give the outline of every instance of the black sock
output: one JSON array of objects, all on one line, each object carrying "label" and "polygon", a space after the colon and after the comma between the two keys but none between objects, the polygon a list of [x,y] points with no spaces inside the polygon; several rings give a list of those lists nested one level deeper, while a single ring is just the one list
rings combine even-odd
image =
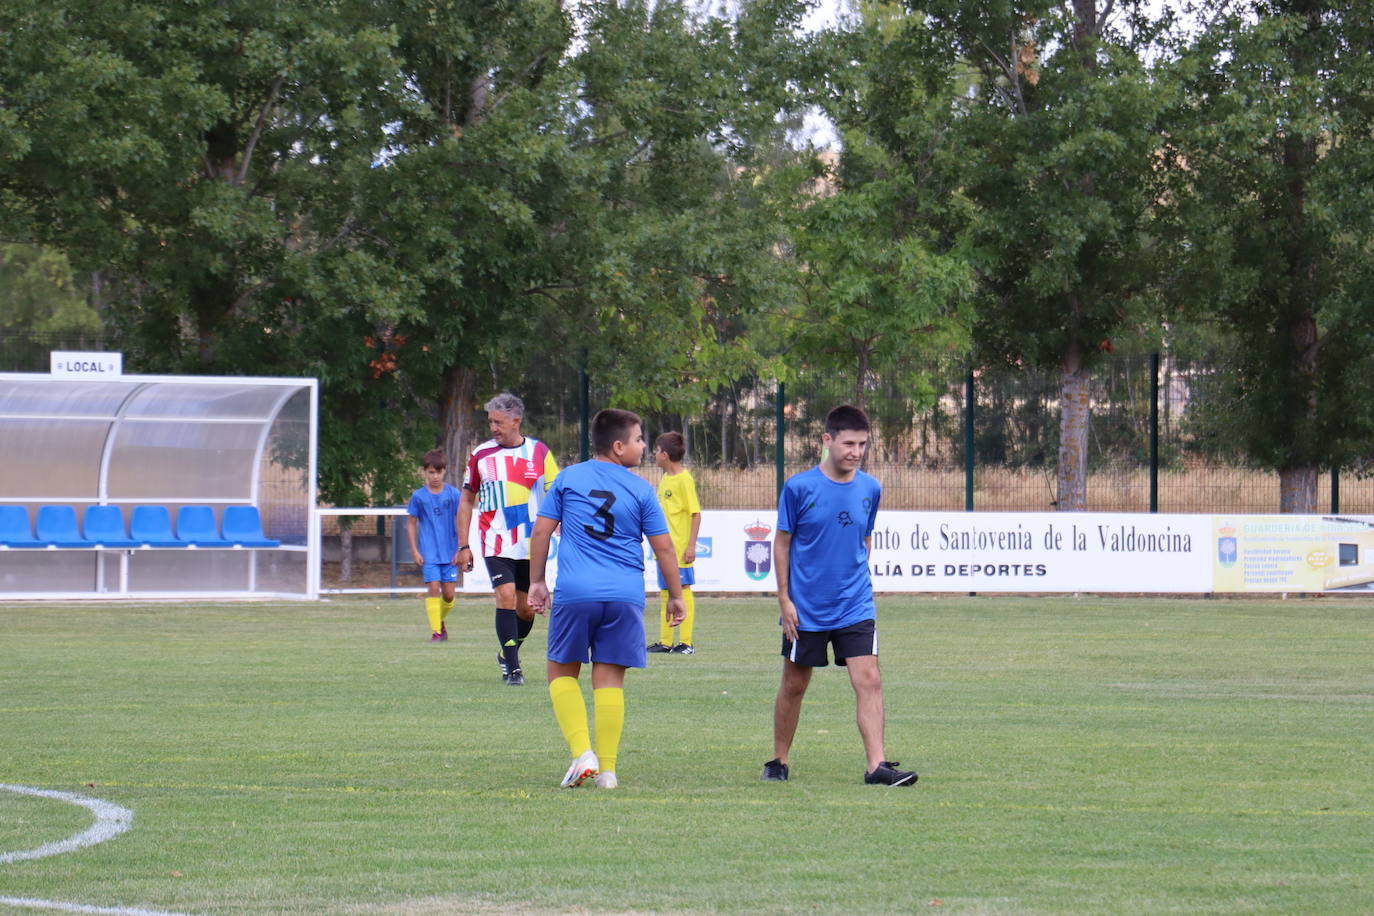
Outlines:
[{"label": "black sock", "polygon": [[504,657],[508,673],[512,673],[520,669],[519,656],[519,636],[518,617],[514,609],[497,608],[495,615],[495,627],[499,645]]},{"label": "black sock", "polygon": [[517,643],[522,644],[532,630],[534,625],[534,618],[526,619],[517,617],[518,623],[518,630]]}]

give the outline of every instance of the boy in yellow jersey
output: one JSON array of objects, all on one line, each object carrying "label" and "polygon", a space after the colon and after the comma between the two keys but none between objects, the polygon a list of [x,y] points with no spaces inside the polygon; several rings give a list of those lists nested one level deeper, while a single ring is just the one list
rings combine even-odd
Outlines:
[{"label": "boy in yellow jersey", "polygon": [[668,615],[668,594],[663,576],[659,573],[660,601],[660,634],[658,642],[648,645],[647,652],[694,655],[693,636],[695,612],[694,597],[691,587],[694,583],[694,564],[701,517],[701,510],[693,477],[684,467],[685,439],[680,432],[667,432],[657,438],[655,448],[655,462],[665,473],[658,486],[657,496],[666,518],[678,562],[685,612],[680,627],[680,642],[673,643],[673,627]]},{"label": "boy in yellow jersey", "polygon": [[432,449],[424,455],[422,471],[426,485],[416,490],[409,501],[407,534],[413,561],[422,567],[427,590],[425,609],[432,633],[431,642],[448,641],[445,619],[454,606],[458,569],[459,537],[456,527],[460,497],[458,490],[445,482],[446,456],[441,449]]}]

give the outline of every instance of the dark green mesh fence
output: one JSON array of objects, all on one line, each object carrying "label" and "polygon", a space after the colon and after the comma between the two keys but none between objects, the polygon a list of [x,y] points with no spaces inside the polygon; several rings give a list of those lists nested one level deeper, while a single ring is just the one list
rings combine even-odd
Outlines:
[{"label": "dark green mesh fence", "polygon": [[[963,511],[968,503],[970,477],[975,511],[1054,511],[1055,507],[1060,381],[1058,373],[1008,367],[973,371],[972,471],[969,475],[967,413],[968,370],[951,370],[936,379],[933,393],[908,391],[894,381],[827,372],[803,373],[784,384],[751,376],[722,382],[691,411],[668,413],[624,401],[613,403],[640,412],[650,444],[664,430],[682,431],[688,442],[688,459],[706,508],[773,510],[779,475],[779,413],[783,424],[781,475],[796,473],[819,461],[824,414],[837,403],[857,403],[869,411],[875,436],[866,469],[883,481],[885,508]],[[1149,512],[1151,505],[1151,436],[1152,390],[1157,418],[1157,506],[1161,512],[1272,513],[1279,509],[1278,474],[1247,466],[1234,451],[1199,428],[1197,418],[1217,366],[1168,358],[1158,360],[1158,385],[1151,386],[1152,358],[1111,356],[1094,371],[1091,389],[1088,508],[1095,511]],[[582,415],[613,404],[609,385],[595,377],[583,378],[575,352],[562,352],[533,361],[512,388],[528,405],[524,431],[547,442],[563,466],[582,456]],[[102,349],[99,340],[0,335],[0,371],[47,371],[50,349]],[[1320,509],[1374,515],[1374,480],[1349,470],[1339,477],[1339,506],[1328,500],[1329,476],[1322,477]],[[485,436],[486,424],[481,405],[495,391],[479,390],[473,414],[474,435]],[[654,481],[659,473],[646,458],[643,475]]]}]

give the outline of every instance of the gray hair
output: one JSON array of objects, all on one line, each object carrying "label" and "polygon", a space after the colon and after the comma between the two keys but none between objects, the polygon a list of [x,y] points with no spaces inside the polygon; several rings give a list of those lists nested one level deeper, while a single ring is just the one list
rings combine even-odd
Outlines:
[{"label": "gray hair", "polygon": [[497,412],[509,415],[518,419],[523,417],[524,411],[523,401],[517,396],[509,392],[502,392],[491,399],[485,404],[484,409],[489,412]]}]

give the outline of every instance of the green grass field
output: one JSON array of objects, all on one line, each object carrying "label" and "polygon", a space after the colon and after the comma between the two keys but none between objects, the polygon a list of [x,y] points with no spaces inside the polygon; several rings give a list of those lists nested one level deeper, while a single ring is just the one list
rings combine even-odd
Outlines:
[{"label": "green grass field", "polygon": [[[511,689],[498,682],[489,602],[460,598],[447,645],[429,645],[417,599],[274,605],[7,605],[0,608],[0,783],[90,795],[133,810],[133,829],[98,845],[40,859],[0,863],[0,897],[196,914],[415,913],[1370,913],[1374,902],[1374,601],[1308,601],[988,598],[887,597],[879,600],[890,755],[922,773],[916,789],[865,787],[851,691],[842,670],[818,671],[802,715],[789,784],[760,783],[761,764],[771,755],[771,706],[778,675],[776,608],[771,599],[700,599],[697,656],[651,656],[648,671],[631,672],[618,792],[556,788],[568,760],[542,685],[542,621],[525,653],[531,686]],[[57,842],[90,826],[91,813],[64,802],[0,791],[0,854]],[[52,910],[0,904],[0,916]]]}]

